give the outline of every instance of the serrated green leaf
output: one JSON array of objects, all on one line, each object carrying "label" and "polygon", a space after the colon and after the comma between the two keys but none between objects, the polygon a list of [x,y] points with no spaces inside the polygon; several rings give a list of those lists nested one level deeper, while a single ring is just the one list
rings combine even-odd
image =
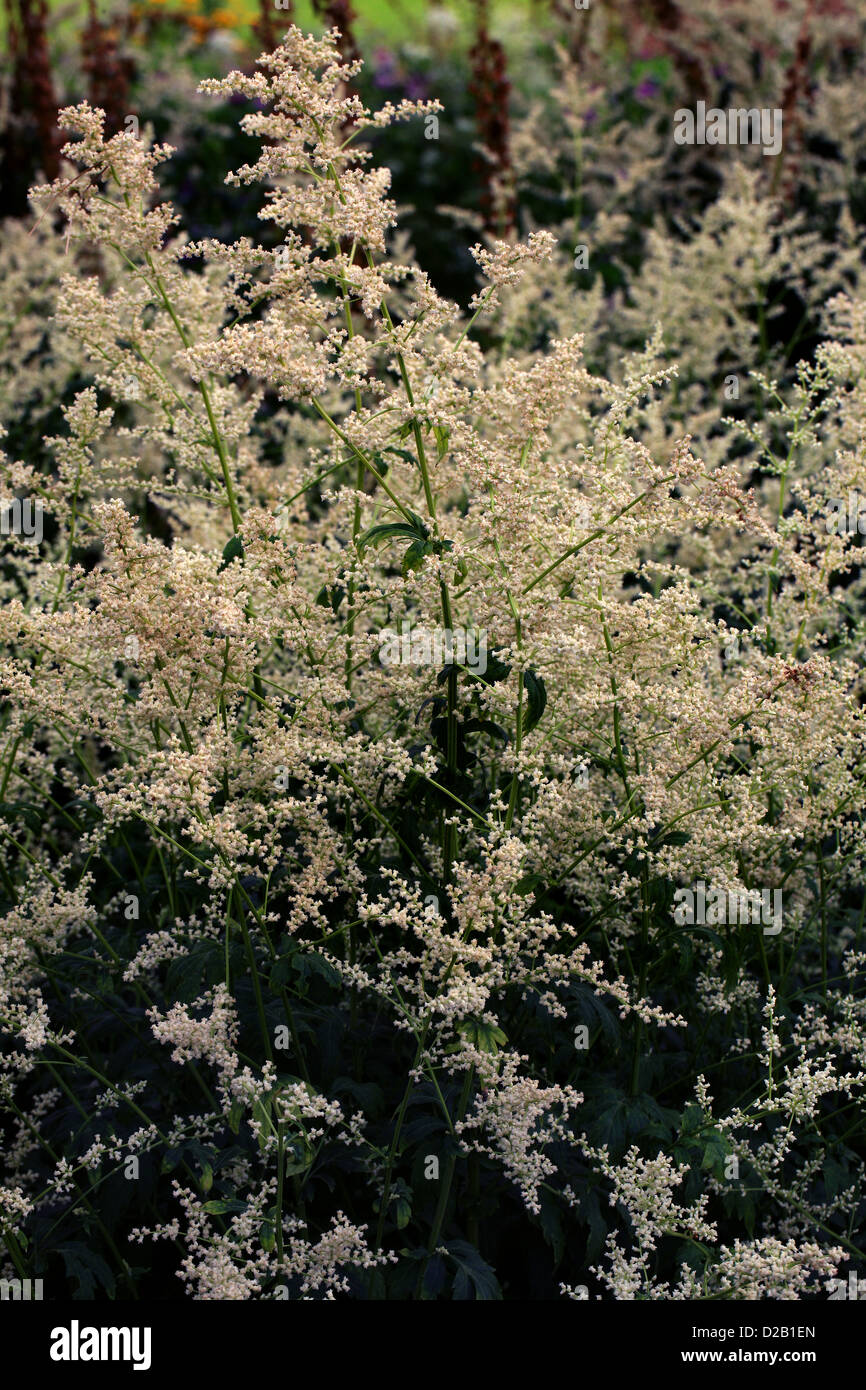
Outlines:
[{"label": "serrated green leaf", "polygon": [[411,571],[416,571],[420,569],[428,552],[427,543],[416,539],[407,549],[404,555],[401,566],[401,573],[404,578]]},{"label": "serrated green leaf", "polygon": [[62,1257],[67,1276],[76,1280],[75,1298],[83,1300],[89,1300],[95,1297],[97,1286],[101,1285],[111,1299],[115,1295],[115,1281],[113,1273],[102,1257],[94,1252],[82,1242],[71,1242],[57,1248]]},{"label": "serrated green leaf", "polygon": [[494,1271],[483,1259],[475,1247],[462,1240],[454,1240],[447,1245],[448,1255],[457,1263],[457,1273],[453,1281],[453,1300],[502,1301],[502,1293]]},{"label": "serrated green leaf", "polygon": [[507,1042],[507,1036],[501,1029],[484,1021],[469,1019],[462,1021],[458,1026],[457,1031],[471,1042],[479,1051],[494,1054]]},{"label": "serrated green leaf", "polygon": [[361,553],[369,546],[385,539],[393,539],[399,537],[407,538],[424,542],[429,538],[429,531],[422,519],[410,511],[411,521],[380,523],[370,528],[359,537],[357,543],[358,549]]}]

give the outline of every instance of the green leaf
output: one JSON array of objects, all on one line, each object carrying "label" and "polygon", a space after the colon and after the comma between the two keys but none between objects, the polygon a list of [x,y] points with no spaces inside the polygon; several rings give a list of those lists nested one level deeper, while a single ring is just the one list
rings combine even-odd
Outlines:
[{"label": "green leaf", "polygon": [[401,575],[405,578],[409,571],[416,571],[420,569],[428,552],[428,543],[416,539],[406,550],[401,566]]},{"label": "green leaf", "polygon": [[486,1022],[471,1019],[462,1021],[458,1026],[457,1031],[471,1042],[479,1051],[494,1054],[507,1042],[507,1036],[501,1029]]},{"label": "green leaf", "polygon": [[43,827],[44,813],[40,807],[26,802],[0,802],[0,818],[13,823],[22,821],[31,831],[38,831]]},{"label": "green leaf", "polygon": [[691,842],[692,836],[690,832],[682,831],[674,831],[667,834],[659,840],[653,843],[659,847],[667,845],[681,847]]},{"label": "green leaf", "polygon": [[411,522],[405,521],[378,524],[370,528],[359,537],[357,543],[359,552],[363,553],[365,548],[382,540],[402,537],[425,542],[429,537],[429,531],[422,519],[414,513],[410,512]]},{"label": "green leaf", "polygon": [[705,1143],[702,1157],[701,1166],[702,1171],[707,1172],[713,1171],[717,1177],[722,1177],[724,1165],[729,1153],[729,1147],[724,1138],[720,1134],[713,1132],[709,1136]]},{"label": "green leaf", "polygon": [[330,607],[335,614],[338,612],[341,601],[347,591],[340,585],[336,583],[330,586],[326,584],[321,587],[316,597],[316,605],[324,607]]},{"label": "green leaf", "polygon": [[541,1190],[540,1195],[540,1205],[539,1222],[546,1242],[553,1252],[554,1268],[558,1266],[562,1259],[565,1251],[565,1233],[563,1229],[562,1216],[558,1203],[547,1190]]},{"label": "green leaf", "polygon": [[743,1225],[750,1239],[754,1236],[756,1216],[756,1207],[750,1194],[737,1187],[733,1187],[723,1193],[722,1198],[724,1208],[728,1216],[736,1217]]},{"label": "green leaf", "polygon": [[754,1235],[755,1228],[756,1210],[754,1202],[750,1196],[746,1194],[743,1198],[742,1207],[742,1212],[745,1228],[748,1236],[751,1240]]},{"label": "green leaf", "polygon": [[700,1106],[690,1100],[684,1107],[680,1122],[679,1131],[683,1138],[700,1133],[705,1122],[704,1114]]},{"label": "green leaf", "polygon": [[269,1102],[265,1099],[259,1098],[253,1103],[252,1118],[259,1128],[257,1137],[260,1150],[264,1153],[267,1139],[276,1132],[271,1119]]},{"label": "green leaf", "polygon": [[245,1211],[247,1207],[245,1203],[236,1199],[213,1199],[203,1204],[202,1210],[207,1213],[217,1215]]},{"label": "green leaf", "polygon": [[219,573],[225,569],[236,559],[244,557],[244,550],[242,542],[239,536],[234,535],[227,543],[222,552],[222,562],[219,568]]},{"label": "green leaf", "polygon": [[276,1240],[275,1229],[273,1225],[270,1221],[264,1221],[260,1229],[260,1242],[263,1249],[269,1253],[275,1248]]},{"label": "green leaf", "polygon": [[434,435],[436,440],[437,450],[437,461],[440,461],[444,457],[448,450],[450,438],[450,429],[440,426],[434,426]]},{"label": "green leaf", "polygon": [[542,876],[535,874],[529,874],[522,877],[514,886],[514,892],[521,896],[526,896],[536,890],[544,881]]},{"label": "green leaf", "polygon": [[363,1108],[366,1115],[374,1117],[380,1114],[385,1108],[385,1097],[382,1087],[376,1082],[361,1082],[349,1077],[337,1077],[331,1089],[334,1095],[338,1097],[344,1094],[351,1096],[354,1101]]},{"label": "green leaf", "polygon": [[478,677],[489,685],[499,683],[507,679],[512,669],[510,664],[503,663],[496,657],[491,658],[491,654],[488,652],[487,668],[484,674]]},{"label": "green leaf", "polygon": [[733,935],[729,935],[724,939],[722,968],[725,991],[730,992],[739,981],[741,966],[739,944]]},{"label": "green leaf", "polygon": [[470,718],[464,722],[463,731],[465,735],[475,732],[486,732],[492,737],[501,739],[506,745],[509,741],[509,735],[503,727],[494,721],[489,719]]},{"label": "green leaf", "polygon": [[284,1160],[284,1171],[287,1176],[295,1176],[306,1172],[312,1164],[314,1159],[314,1149],[302,1138],[286,1146]]},{"label": "green leaf", "polygon": [[833,1158],[828,1156],[822,1166],[822,1170],[828,1197],[833,1200],[850,1182],[850,1172]]},{"label": "green leaf", "polygon": [[592,1189],[587,1195],[585,1202],[581,1203],[581,1211],[585,1215],[589,1230],[586,1245],[585,1257],[587,1264],[597,1260],[603,1250],[607,1233],[607,1224],[601,1209],[598,1192]]},{"label": "green leaf", "polygon": [[94,1299],[98,1285],[104,1288],[110,1298],[115,1296],[115,1281],[112,1271],[103,1259],[82,1242],[72,1242],[57,1248],[62,1257],[67,1276],[76,1280],[75,1298],[84,1300]]},{"label": "green leaf", "polygon": [[529,732],[539,723],[547,703],[547,696],[544,681],[531,668],[524,671],[523,682],[527,697],[527,708],[524,713],[523,728],[524,734]]},{"label": "green leaf", "polygon": [[[380,453],[374,454],[374,459],[379,460],[384,453],[391,453],[401,458],[410,465],[415,467],[417,462],[415,457],[410,451],[392,446],[385,446]],[[384,473],[387,469],[389,465],[383,458],[381,461],[383,466],[378,471]]]},{"label": "green leaf", "polygon": [[323,979],[330,985],[338,985],[341,979],[334,968],[323,956],[312,950],[300,950],[292,957],[291,964],[292,968],[300,978],[300,982],[307,983],[311,976],[316,975]]},{"label": "green leaf", "polygon": [[502,1293],[494,1271],[483,1259],[475,1248],[464,1240],[455,1240],[447,1245],[448,1254],[454,1260],[458,1267],[453,1284],[453,1299],[461,1301],[467,1300],[480,1301],[502,1301]]},{"label": "green leaf", "polygon": [[296,969],[294,959],[290,956],[284,956],[275,961],[271,968],[269,976],[269,986],[272,992],[278,995],[288,982],[290,973]]}]

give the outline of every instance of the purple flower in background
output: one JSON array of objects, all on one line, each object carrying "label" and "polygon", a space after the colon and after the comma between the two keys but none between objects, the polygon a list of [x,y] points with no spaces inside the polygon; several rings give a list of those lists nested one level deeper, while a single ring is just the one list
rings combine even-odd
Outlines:
[{"label": "purple flower in background", "polygon": [[634,95],[640,100],[649,100],[659,89],[659,84],[657,80],[651,77],[645,77],[639,84],[635,90]]},{"label": "purple flower in background", "polygon": [[399,72],[394,60],[394,56],[386,49],[378,49],[374,55],[374,85],[380,88],[394,87],[399,85],[400,77]]},{"label": "purple flower in background", "polygon": [[408,79],[405,86],[405,96],[411,100],[423,100],[427,98],[428,94],[428,87],[424,77],[413,73]]},{"label": "purple flower in background", "polygon": [[250,104],[255,110],[263,110],[266,104],[261,97],[250,98],[243,93],[237,92],[233,92],[229,98],[229,105],[245,105]]}]

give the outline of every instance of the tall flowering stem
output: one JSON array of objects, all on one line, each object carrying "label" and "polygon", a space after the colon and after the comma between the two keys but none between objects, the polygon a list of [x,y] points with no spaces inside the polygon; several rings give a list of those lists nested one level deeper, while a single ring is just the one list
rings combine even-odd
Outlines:
[{"label": "tall flowering stem", "polygon": [[[8,45],[11,62],[11,82],[8,94],[9,110],[4,125],[4,182],[19,172],[33,174],[39,170],[49,179],[56,178],[59,167],[59,144],[57,122],[58,105],[48,43],[48,8],[46,0],[5,0]],[[26,200],[22,196],[20,208],[6,205],[6,214],[25,210]]]},{"label": "tall flowering stem", "polygon": [[500,237],[506,237],[514,225],[515,207],[509,143],[509,110],[510,84],[508,79],[506,54],[502,43],[491,36],[488,28],[489,14],[489,0],[475,0],[476,16],[475,40],[469,54],[472,73],[470,89],[475,102],[476,124],[482,155],[474,163],[482,181],[482,210],[486,228]]}]

